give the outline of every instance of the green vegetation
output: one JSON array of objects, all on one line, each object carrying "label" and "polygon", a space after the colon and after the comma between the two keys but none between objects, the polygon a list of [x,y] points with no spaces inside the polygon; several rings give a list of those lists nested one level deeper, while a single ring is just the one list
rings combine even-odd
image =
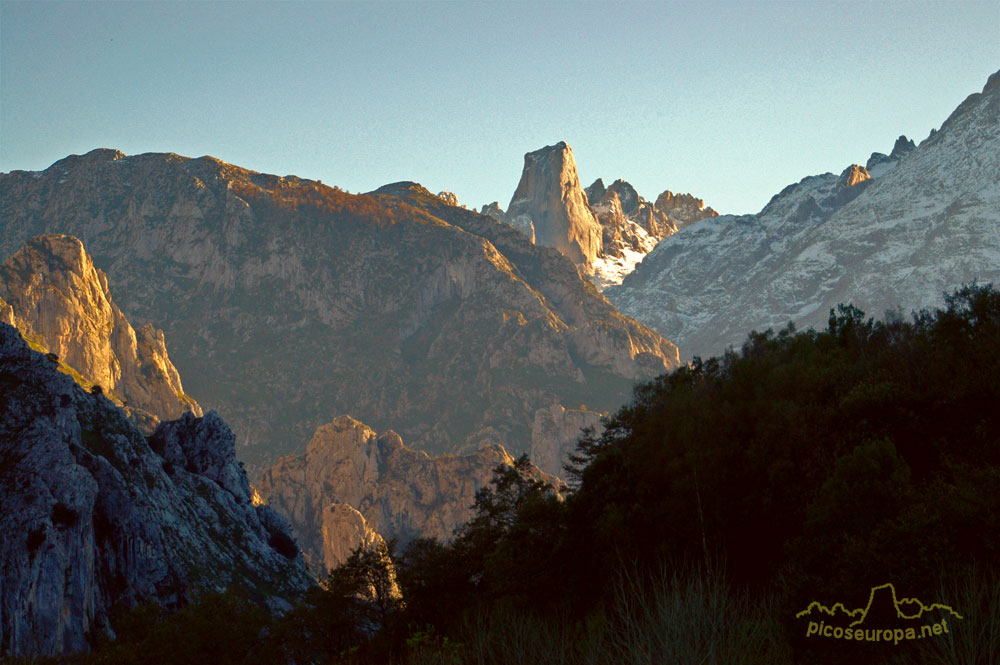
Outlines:
[{"label": "green vegetation", "polygon": [[[255,615],[225,615],[274,662],[370,663],[989,663],[1000,643],[1000,408],[1000,292],[971,285],[951,295],[945,309],[877,323],[849,305],[832,312],[827,330],[751,333],[741,350],[693,363],[635,388],[633,400],[608,419],[603,434],[581,438],[570,471],[575,489],[564,501],[529,476],[524,458],[512,468],[498,468],[491,485],[477,494],[474,517],[449,544],[418,539],[402,551],[358,552],[284,618],[264,622]],[[890,581],[906,596],[950,604],[965,616],[945,638],[898,646],[809,640],[795,614],[818,597],[862,605],[870,588]],[[206,623],[221,620],[200,606],[156,621],[142,639],[159,641],[200,611]],[[83,662],[116,662],[115,649],[129,649],[127,631],[121,644],[105,648]],[[212,662],[258,662],[237,648],[239,659]],[[388,593],[393,575],[401,596]]]}]

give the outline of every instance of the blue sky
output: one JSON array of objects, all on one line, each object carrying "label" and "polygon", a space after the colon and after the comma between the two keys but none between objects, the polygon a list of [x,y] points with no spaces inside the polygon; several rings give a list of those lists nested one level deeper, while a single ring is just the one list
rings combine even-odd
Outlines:
[{"label": "blue sky", "polygon": [[783,186],[807,176],[864,162],[873,150],[888,152],[899,133],[921,141],[969,94],[980,90],[989,74],[1000,68],[1000,2],[857,2],[481,3],[435,2],[92,3],[4,2],[0,6],[0,171],[44,168],[65,155],[110,146],[131,154],[162,150],[195,157],[206,154],[255,170],[313,178],[357,192],[399,180],[416,180],[435,192],[447,188],[474,207],[497,199],[505,209],[519,177],[524,153],[564,139],[574,148],[581,180],[626,178],[650,200],[664,189],[694,193],[722,212],[756,212]]}]

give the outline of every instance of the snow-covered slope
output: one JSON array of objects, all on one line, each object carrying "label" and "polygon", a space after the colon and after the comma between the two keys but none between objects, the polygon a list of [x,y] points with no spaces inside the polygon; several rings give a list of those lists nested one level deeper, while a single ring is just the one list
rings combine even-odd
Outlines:
[{"label": "snow-covered slope", "polygon": [[969,96],[940,127],[911,152],[878,165],[878,177],[868,180],[862,167],[851,167],[839,177],[832,174],[809,177],[783,190],[757,215],[715,217],[701,222],[663,240],[619,287],[608,288],[604,294],[624,313],[652,327],[678,344],[682,357],[717,355],[729,345],[738,345],[752,329],[762,330],[794,321],[798,327],[825,325],[831,307],[850,301],[875,317],[897,307],[907,312],[941,303],[943,294],[968,281],[1000,282],[1000,72],[991,76],[982,93]]}]

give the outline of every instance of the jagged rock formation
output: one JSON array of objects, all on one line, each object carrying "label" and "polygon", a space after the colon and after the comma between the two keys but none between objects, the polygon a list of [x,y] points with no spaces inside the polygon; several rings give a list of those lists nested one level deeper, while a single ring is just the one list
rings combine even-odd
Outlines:
[{"label": "jagged rock formation", "polygon": [[905,135],[901,135],[895,143],[892,150],[888,156],[883,153],[873,152],[866,164],[866,169],[872,177],[878,177],[892,168],[904,157],[908,154],[916,147],[914,141],[909,139]]},{"label": "jagged rock formation", "polygon": [[200,419],[187,412],[180,420],[161,424],[149,441],[105,396],[86,393],[73,379],[57,371],[52,360],[30,348],[13,327],[0,323],[0,532],[0,655],[52,655],[88,649],[101,634],[113,635],[112,610],[150,601],[175,609],[203,592],[242,586],[268,607],[281,608],[311,583],[285,521],[268,508],[252,504],[247,478],[235,460],[233,435],[213,412]]},{"label": "jagged rock formation", "polygon": [[524,230],[533,228],[536,243],[557,249],[577,264],[585,268],[591,265],[601,252],[601,228],[589,206],[587,198],[580,183],[572,150],[564,141],[526,154],[521,178],[508,207],[506,219],[515,227]]},{"label": "jagged rock formation", "polygon": [[487,442],[501,443],[515,454],[528,451],[535,410],[558,403],[610,410],[629,397],[632,382],[677,366],[676,348],[649,329],[621,316],[579,273],[568,259],[486,216],[448,204],[420,187],[392,186],[371,195],[353,195],[310,181],[255,173],[212,159],[150,154],[127,157],[116,151],[101,150],[61,160],[42,173],[14,172],[0,176],[0,252],[10,255],[37,233],[67,232],[79,237],[104,271],[119,306],[132,322],[162,324],[186,390],[217,410],[236,431],[241,458],[256,471],[301,447],[331,413],[351,413],[378,428],[394,427],[412,446],[436,452],[472,450]]},{"label": "jagged rock formation", "polygon": [[552,407],[540,409],[536,412],[532,430],[532,445],[529,455],[533,463],[545,472],[557,476],[565,476],[564,466],[569,461],[568,456],[574,451],[577,443],[585,430],[592,430],[595,437],[604,431],[601,422],[602,414],[584,409],[567,409],[560,405],[553,405]]},{"label": "jagged rock formation", "polygon": [[531,241],[556,248],[576,263],[600,289],[618,284],[658,242],[684,226],[717,213],[689,194],[675,196],[668,189],[652,204],[642,198],[631,184],[620,178],[607,187],[600,177],[585,189],[581,189],[572,150],[564,141],[525,155],[525,163],[521,178],[506,215],[496,205],[487,213],[522,231]]},{"label": "jagged rock formation", "polygon": [[675,194],[669,190],[665,190],[656,199],[654,206],[668,216],[674,224],[676,231],[697,221],[718,216],[717,212],[710,207],[706,207],[704,200],[695,197],[688,193],[682,194]]},{"label": "jagged rock formation", "polygon": [[449,205],[458,207],[460,206],[458,198],[456,194],[449,191],[445,190],[438,193],[438,197],[445,201]]},{"label": "jagged rock formation", "polygon": [[[499,221],[503,221],[505,216],[504,211],[499,206],[498,202],[495,201],[482,207],[480,213],[483,215],[489,216]],[[531,241],[534,242],[533,232],[531,236]]]},{"label": "jagged rock formation", "polygon": [[870,161],[871,171],[854,164],[843,173],[809,177],[777,194],[759,214],[705,220],[662,241],[623,284],[605,293],[625,313],[645,322],[680,344],[685,356],[720,354],[727,346],[740,344],[749,330],[783,327],[789,320],[800,326],[825,327],[830,308],[849,301],[877,318],[887,310],[901,308],[904,312],[941,305],[942,295],[971,280],[1000,283],[1000,152],[1000,72],[991,76],[982,93],[968,97],[937,130],[915,148],[902,136],[894,145],[894,159]]},{"label": "jagged rock formation", "polygon": [[75,370],[86,389],[98,384],[149,433],[160,420],[176,419],[188,410],[201,417],[201,407],[184,393],[179,374],[167,355],[163,332],[148,324],[135,331],[111,297],[106,275],[97,269],[78,238],[62,235],[34,237],[0,267],[0,292],[11,312],[6,322],[18,328],[22,335],[40,350],[55,353],[69,371]]},{"label": "jagged rock formation", "polygon": [[[455,528],[470,519],[476,491],[487,485],[497,465],[513,465],[514,458],[500,446],[490,446],[470,454],[435,457],[407,448],[395,432],[387,431],[381,435],[353,418],[342,416],[317,429],[304,455],[284,457],[262,475],[259,489],[270,505],[290,519],[303,551],[312,562],[323,562],[329,568],[342,562],[350,552],[349,543],[375,542],[378,537],[395,538],[404,544],[418,536],[449,540]],[[556,484],[558,480],[540,472],[538,477]]]},{"label": "jagged rock formation", "polygon": [[607,189],[602,198],[592,208],[602,228],[603,253],[592,265],[592,281],[601,289],[621,282],[625,275],[632,271],[637,263],[656,246],[659,238],[651,235],[644,227],[626,215],[616,192]]},{"label": "jagged rock formation", "polygon": [[598,178],[589,186],[585,190],[589,201],[592,205],[595,201],[600,201],[604,196],[607,190],[602,178]]}]

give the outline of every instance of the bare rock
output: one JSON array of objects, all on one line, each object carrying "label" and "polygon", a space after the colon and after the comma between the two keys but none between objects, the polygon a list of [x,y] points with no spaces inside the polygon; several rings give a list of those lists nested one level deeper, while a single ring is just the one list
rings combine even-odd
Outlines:
[{"label": "bare rock", "polygon": [[0,533],[0,656],[50,656],[86,650],[101,636],[115,636],[114,611],[150,602],[175,610],[206,592],[241,587],[266,608],[285,609],[311,583],[287,524],[267,507],[253,505],[248,496],[246,478],[233,455],[234,439],[225,424],[211,413],[201,420],[188,413],[180,424],[162,423],[160,432],[170,431],[171,459],[159,455],[119,408],[103,395],[85,392],[72,378],[58,371],[51,359],[31,350],[15,328],[0,322],[0,460]]},{"label": "bare rock", "polygon": [[111,297],[106,275],[96,267],[79,240],[68,235],[47,235],[34,238],[0,267],[0,291],[12,312],[10,323],[16,318],[18,328],[27,339],[56,356],[84,379],[84,388],[95,383],[120,404],[140,413],[138,420],[153,426],[160,420],[173,419],[188,411],[201,416],[201,407],[184,392],[178,372],[168,357],[163,332],[148,324],[135,331]]},{"label": "bare rock", "polygon": [[674,221],[678,229],[700,220],[712,217],[717,217],[718,213],[710,207],[706,207],[703,199],[699,199],[690,194],[675,194],[669,190],[665,190],[656,199],[654,207],[661,211]]},{"label": "bare rock", "polygon": [[445,201],[449,205],[453,206],[458,207],[460,206],[458,197],[455,193],[445,190],[438,193],[438,197]]},{"label": "bare rock", "polygon": [[323,546],[323,563],[326,570],[332,570],[347,561],[353,551],[360,547],[366,549],[385,546],[385,541],[368,523],[359,511],[345,503],[333,502],[322,511],[321,522],[321,530]]},{"label": "bare rock", "polygon": [[[499,206],[498,202],[495,201],[482,207],[480,213],[483,215],[491,217],[499,221],[503,221],[505,216],[504,211]],[[534,242],[533,238],[531,242]]]},{"label": "bare rock", "polygon": [[563,475],[569,454],[573,452],[577,443],[586,430],[590,430],[595,436],[599,436],[603,429],[601,422],[602,414],[584,409],[567,409],[561,405],[557,404],[536,411],[532,432],[532,443],[529,459],[544,472],[554,475]]},{"label": "bare rock", "polygon": [[[328,569],[332,562],[340,562],[356,543],[373,541],[376,533],[386,539],[394,538],[404,544],[417,537],[428,537],[446,541],[452,537],[454,529],[470,519],[476,491],[486,486],[498,465],[512,465],[515,459],[499,445],[488,446],[470,454],[435,457],[407,448],[396,433],[389,431],[380,435],[364,424],[348,416],[342,416],[318,428],[304,455],[284,457],[262,475],[259,489],[270,505],[289,518],[307,558],[314,566],[321,561]],[[539,471],[539,478],[558,485],[559,480]],[[359,514],[337,506],[346,505]]]},{"label": "bare rock", "polygon": [[508,207],[507,220],[519,228],[527,226],[525,219],[533,224],[537,244],[554,247],[580,266],[589,266],[601,251],[601,228],[589,207],[587,197],[580,183],[572,150],[564,141],[526,154],[521,179]]}]

